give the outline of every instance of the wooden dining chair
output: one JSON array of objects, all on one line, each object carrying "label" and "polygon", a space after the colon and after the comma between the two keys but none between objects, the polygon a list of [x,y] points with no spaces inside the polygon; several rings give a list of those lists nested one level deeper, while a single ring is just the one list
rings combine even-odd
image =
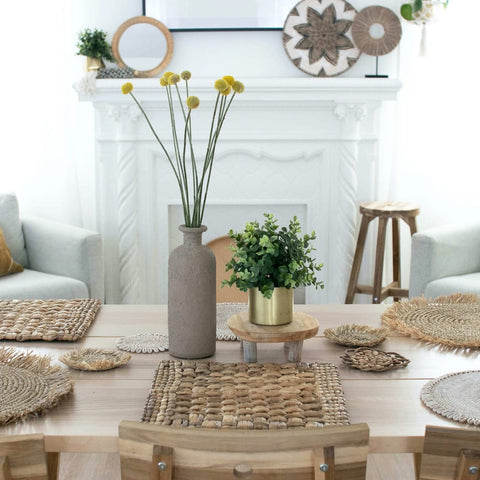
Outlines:
[{"label": "wooden dining chair", "polygon": [[44,442],[44,438],[42,434],[28,434],[24,435],[10,435],[0,437],[0,480],[56,480],[58,468],[58,454],[47,455],[45,452]]},{"label": "wooden dining chair", "polygon": [[259,479],[306,480],[365,480],[370,428],[365,423],[345,426],[332,426],[321,428],[278,430],[250,430],[183,428],[147,424],[123,420],[119,427],[119,445],[122,480],[234,480],[240,478],[255,480]]},{"label": "wooden dining chair", "polygon": [[225,265],[232,257],[232,252],[230,248],[235,241],[228,236],[221,236],[210,241],[205,245],[208,247],[214,252],[216,260],[216,283],[217,281],[216,294],[217,302],[221,303],[225,302],[242,303],[246,303],[248,300],[248,293],[240,290],[235,286],[229,287],[227,286],[221,287],[222,281],[230,278],[231,271],[227,272]]},{"label": "wooden dining chair", "polygon": [[425,431],[424,445],[421,459],[419,475],[420,480],[480,480],[480,431],[465,429],[433,426],[427,425]]}]

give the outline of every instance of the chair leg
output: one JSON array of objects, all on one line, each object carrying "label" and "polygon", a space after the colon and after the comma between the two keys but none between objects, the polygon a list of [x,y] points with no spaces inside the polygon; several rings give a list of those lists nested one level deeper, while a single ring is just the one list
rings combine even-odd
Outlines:
[{"label": "chair leg", "polygon": [[359,273],[362,259],[368,231],[368,227],[369,223],[372,219],[372,217],[368,217],[364,215],[362,217],[360,228],[351,271],[345,302],[345,304],[352,304],[354,299],[355,291],[357,286]]},{"label": "chair leg", "polygon": [[381,302],[382,279],[383,275],[383,267],[385,247],[386,233],[388,218],[379,217],[378,231],[377,236],[377,244],[375,264],[374,280],[373,289],[372,303],[377,304]]},{"label": "chair leg", "polygon": [[[397,218],[392,218],[392,249],[393,271],[393,282],[396,282],[396,286],[400,288],[401,282],[401,276],[400,241],[399,226],[399,222]],[[394,297],[395,302],[400,300],[400,297]]]}]

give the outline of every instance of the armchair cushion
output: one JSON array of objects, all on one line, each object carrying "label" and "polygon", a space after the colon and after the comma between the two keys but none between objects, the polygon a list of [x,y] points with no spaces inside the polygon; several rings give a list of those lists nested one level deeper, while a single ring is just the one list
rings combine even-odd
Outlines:
[{"label": "armchair cushion", "polygon": [[13,260],[9,249],[6,243],[2,230],[0,228],[0,276],[2,276],[23,271],[23,267],[19,264]]},{"label": "armchair cushion", "polygon": [[7,244],[14,260],[19,263],[24,267],[28,267],[28,259],[24,241],[21,222],[19,216],[19,209],[16,196],[12,193],[0,194],[0,227],[2,230]]},{"label": "armchair cushion", "polygon": [[428,283],[425,289],[425,296],[428,298],[433,298],[454,293],[472,293],[480,295],[480,272],[468,274],[446,277]]},{"label": "armchair cushion", "polygon": [[32,270],[27,269],[16,275],[12,275],[0,277],[0,299],[50,299],[54,298],[63,299],[89,298],[89,292],[86,284],[79,280],[62,276],[49,274]]}]

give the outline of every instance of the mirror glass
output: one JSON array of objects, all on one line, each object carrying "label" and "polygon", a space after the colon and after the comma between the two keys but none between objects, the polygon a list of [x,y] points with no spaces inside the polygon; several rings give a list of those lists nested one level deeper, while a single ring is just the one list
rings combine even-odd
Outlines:
[{"label": "mirror glass", "polygon": [[171,58],[173,51],[173,41],[169,30],[160,22],[152,18],[144,16],[139,16],[128,20],[121,25],[115,33],[112,43],[112,50],[117,63],[121,67],[128,67],[135,70],[135,75],[139,77],[145,77],[154,76],[167,66]]}]

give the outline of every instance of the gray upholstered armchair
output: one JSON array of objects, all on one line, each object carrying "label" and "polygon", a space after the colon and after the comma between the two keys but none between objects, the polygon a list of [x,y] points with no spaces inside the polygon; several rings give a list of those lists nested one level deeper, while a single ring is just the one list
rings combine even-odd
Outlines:
[{"label": "gray upholstered armchair", "polygon": [[74,226],[39,218],[24,218],[20,220],[17,199],[13,193],[0,194],[0,226],[13,259],[24,267],[24,271],[0,277],[0,299],[50,299],[97,298],[104,301],[104,281],[102,240],[100,234]]},{"label": "gray upholstered armchair", "polygon": [[471,293],[480,294],[480,223],[460,226],[455,225],[441,227],[415,234],[412,238],[412,245],[409,296],[414,297],[424,295],[429,298],[456,293]]}]

